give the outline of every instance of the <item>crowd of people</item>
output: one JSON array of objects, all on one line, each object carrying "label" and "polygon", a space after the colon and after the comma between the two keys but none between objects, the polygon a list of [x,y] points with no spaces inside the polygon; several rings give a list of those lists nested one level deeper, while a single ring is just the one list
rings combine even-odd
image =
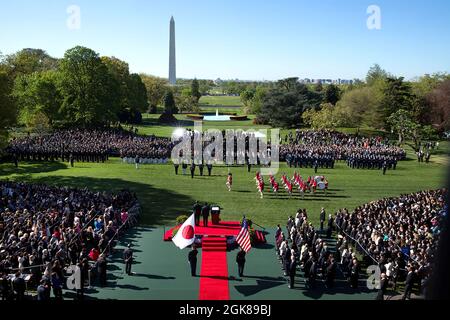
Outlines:
[{"label": "crowd of people", "polygon": [[[318,280],[323,280],[327,288],[331,288],[334,286],[336,277],[338,270],[338,264],[335,256],[324,238],[325,234],[322,235],[309,221],[307,211],[303,209],[299,209],[295,217],[289,217],[286,226],[286,231],[285,233],[279,224],[275,235],[276,249],[277,255],[284,271],[284,275],[289,278],[289,288],[294,288],[297,271],[300,270],[304,273],[304,277],[307,287],[311,289],[315,288]],[[332,221],[327,225],[330,234],[333,226]]]},{"label": "crowd of people", "polygon": [[70,162],[105,162],[109,156],[117,156],[125,159],[130,158],[134,159],[138,157],[142,159],[169,159],[173,145],[170,139],[153,136],[143,136],[119,128],[115,129],[99,129],[95,130],[81,129],[58,130],[47,134],[39,135],[28,135],[24,137],[13,139],[6,151],[13,157],[16,162],[21,161],[54,161],[58,160]]},{"label": "crowd of people", "polygon": [[342,256],[348,256],[352,246],[362,253],[369,264],[378,264],[385,279],[396,288],[397,281],[406,281],[404,293],[404,298],[409,298],[414,285],[418,284],[420,292],[424,293],[435,259],[435,254],[441,229],[441,222],[446,213],[445,207],[446,189],[431,191],[425,191],[401,196],[397,198],[387,198],[369,203],[357,208],[351,213],[346,209],[338,211],[335,218],[335,224],[341,235],[338,246]]},{"label": "crowd of people", "polygon": [[[68,266],[78,266],[81,273],[81,285],[89,278],[92,284],[95,279],[102,286],[106,285],[107,256],[111,253],[118,236],[135,222],[139,209],[136,195],[126,190],[114,194],[90,191],[86,188],[53,187],[41,184],[31,184],[0,181],[0,262],[1,298],[23,300],[26,287],[37,288],[38,300],[49,300],[51,288],[56,299],[62,299],[62,290],[66,282]],[[82,298],[84,288],[79,288],[76,293]]]},{"label": "crowd of people", "polygon": [[280,147],[280,159],[286,161],[290,167],[303,168],[334,168],[336,161],[343,160],[347,161],[348,165],[353,168],[364,169],[377,168],[381,169],[386,162],[387,169],[396,167],[397,162],[406,158],[406,152],[401,148],[390,144],[389,140],[378,137],[367,138],[328,130],[316,131],[304,131],[296,130],[295,135],[291,132],[285,137],[284,142]]}]

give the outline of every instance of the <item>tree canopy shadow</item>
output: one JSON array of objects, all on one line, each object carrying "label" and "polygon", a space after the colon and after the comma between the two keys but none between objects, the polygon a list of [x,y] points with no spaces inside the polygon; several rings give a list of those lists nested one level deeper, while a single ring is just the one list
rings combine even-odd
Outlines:
[{"label": "tree canopy shadow", "polygon": [[39,173],[47,173],[61,170],[68,169],[68,165],[64,163],[60,162],[29,162],[25,163],[19,163],[18,169],[11,163],[0,163],[0,179],[4,180],[4,176],[18,175],[19,176],[28,176],[32,174]]},{"label": "tree canopy shadow", "polygon": [[251,277],[247,276],[244,278],[256,279],[256,285],[236,285],[235,287],[237,291],[246,297],[254,295],[260,292],[265,290],[269,290],[282,285],[286,285],[285,279],[281,277],[277,278],[265,277]]}]

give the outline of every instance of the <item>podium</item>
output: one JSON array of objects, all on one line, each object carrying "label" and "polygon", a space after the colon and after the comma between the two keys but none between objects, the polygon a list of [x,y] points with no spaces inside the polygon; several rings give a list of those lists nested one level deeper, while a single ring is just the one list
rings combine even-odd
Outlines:
[{"label": "podium", "polygon": [[216,206],[214,206],[211,208],[211,212],[212,224],[215,225],[219,225],[220,223],[220,207]]}]

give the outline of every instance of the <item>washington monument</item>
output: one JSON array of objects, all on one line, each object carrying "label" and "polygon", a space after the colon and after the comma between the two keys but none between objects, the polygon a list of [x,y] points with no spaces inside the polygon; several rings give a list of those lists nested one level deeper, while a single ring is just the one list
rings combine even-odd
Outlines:
[{"label": "washington monument", "polygon": [[169,83],[172,85],[176,85],[176,55],[175,34],[175,21],[173,17],[173,15],[170,21],[170,42],[169,63]]}]

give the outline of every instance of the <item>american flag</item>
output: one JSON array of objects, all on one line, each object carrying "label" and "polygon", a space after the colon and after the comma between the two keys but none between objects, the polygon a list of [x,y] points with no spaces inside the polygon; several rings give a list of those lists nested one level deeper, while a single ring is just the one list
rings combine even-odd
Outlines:
[{"label": "american flag", "polygon": [[243,220],[242,228],[239,234],[236,239],[240,247],[247,253],[250,251],[251,247],[250,235],[248,231],[248,223],[246,219]]}]

